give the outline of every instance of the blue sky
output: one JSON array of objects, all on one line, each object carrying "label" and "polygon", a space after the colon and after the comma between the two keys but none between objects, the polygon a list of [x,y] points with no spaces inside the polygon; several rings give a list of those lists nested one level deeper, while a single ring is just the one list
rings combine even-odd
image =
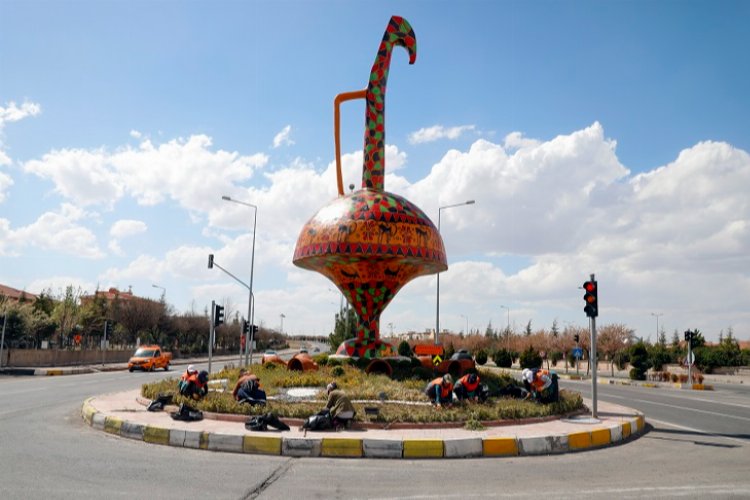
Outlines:
[{"label": "blue sky", "polygon": [[[278,327],[283,312],[286,332],[328,333],[339,299],[328,281],[291,265],[293,247],[303,222],[334,197],[332,104],[335,94],[363,88],[388,19],[395,13],[409,19],[417,36],[417,61],[409,67],[405,50],[394,52],[386,98],[386,189],[411,199],[436,221],[438,207],[476,198],[476,205],[444,211],[441,225],[451,268],[441,276],[441,326],[455,330],[505,326],[507,309],[516,328],[586,323],[579,286],[594,271],[600,281],[601,323],[626,323],[641,336],[655,338],[655,313],[668,333],[698,327],[711,339],[731,327],[739,338],[750,338],[750,120],[748,3],[727,1],[643,2],[196,2],[0,1],[0,283],[32,292],[73,284],[86,291],[113,286],[156,298],[166,288],[166,298],[178,311],[203,309],[211,300],[226,301],[232,310],[245,310],[247,292],[219,272],[206,269],[206,254],[248,281],[253,210],[220,200],[224,194],[259,205],[254,285],[258,316],[268,327]],[[434,326],[435,278],[419,278],[403,289],[382,316],[383,330],[423,330]],[[342,105],[342,149],[346,184],[360,185],[364,105],[354,102]]]}]

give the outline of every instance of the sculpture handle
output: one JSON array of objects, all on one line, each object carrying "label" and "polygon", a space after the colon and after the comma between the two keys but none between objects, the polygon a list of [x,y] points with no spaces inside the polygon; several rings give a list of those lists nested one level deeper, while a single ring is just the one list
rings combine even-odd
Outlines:
[{"label": "sculpture handle", "polygon": [[365,98],[366,89],[362,90],[342,93],[337,95],[334,100],[334,127],[335,153],[338,195],[343,197],[344,193],[341,164],[340,151],[340,115],[339,110],[341,102],[357,99]]}]

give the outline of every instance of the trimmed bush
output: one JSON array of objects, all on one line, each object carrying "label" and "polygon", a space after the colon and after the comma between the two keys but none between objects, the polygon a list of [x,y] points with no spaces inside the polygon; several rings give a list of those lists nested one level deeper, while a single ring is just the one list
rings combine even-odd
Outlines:
[{"label": "trimmed bush", "polygon": [[500,349],[493,354],[493,360],[497,367],[506,368],[511,368],[513,361],[512,354],[508,350]]},{"label": "trimmed bush", "polygon": [[519,362],[521,369],[530,368],[540,368],[542,364],[542,358],[540,354],[535,350],[534,350],[533,346],[529,346],[528,348],[521,353]]},{"label": "trimmed bush", "polygon": [[486,350],[484,349],[479,349],[476,354],[475,356],[475,360],[476,364],[481,365],[485,365],[488,359],[488,354]]},{"label": "trimmed bush", "polygon": [[409,344],[406,340],[402,340],[399,344],[397,350],[399,355],[407,357],[411,357],[412,355],[412,350]]}]

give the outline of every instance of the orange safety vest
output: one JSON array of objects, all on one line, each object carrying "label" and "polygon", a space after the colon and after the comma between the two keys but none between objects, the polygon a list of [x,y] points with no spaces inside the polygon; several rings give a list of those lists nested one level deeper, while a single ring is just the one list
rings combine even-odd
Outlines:
[{"label": "orange safety vest", "polygon": [[535,375],[533,382],[531,384],[534,390],[538,392],[542,391],[545,387],[547,380],[549,380],[549,370],[538,370]]},{"label": "orange safety vest", "polygon": [[441,392],[441,398],[447,398],[450,394],[452,392],[453,388],[452,384],[442,385],[443,380],[442,377],[434,379],[429,385],[432,386],[436,385],[440,386]]},{"label": "orange safety vest", "polygon": [[461,384],[467,391],[468,392],[474,392],[477,388],[479,386],[480,380],[478,375],[474,384],[469,383],[469,375],[465,375],[459,379],[458,383],[462,383]]},{"label": "orange safety vest", "polygon": [[190,382],[195,383],[196,387],[201,388],[205,387],[205,384],[204,384],[200,381],[198,377],[199,373],[194,373],[196,374],[191,374],[187,379],[187,380],[190,384]]}]

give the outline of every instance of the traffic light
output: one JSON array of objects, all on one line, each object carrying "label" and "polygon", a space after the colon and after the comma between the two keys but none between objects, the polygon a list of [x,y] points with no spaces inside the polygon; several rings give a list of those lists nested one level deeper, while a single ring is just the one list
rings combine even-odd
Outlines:
[{"label": "traffic light", "polygon": [[215,305],[214,316],[214,327],[218,327],[219,325],[224,324],[224,307],[219,305]]},{"label": "traffic light", "polygon": [[252,325],[253,333],[253,334],[257,334],[259,330],[259,329],[258,325]]},{"label": "traffic light", "polygon": [[686,342],[690,342],[692,339],[692,332],[689,330],[688,330],[684,332],[684,339]]},{"label": "traffic light", "polygon": [[245,336],[246,335],[249,333],[249,322],[245,320],[243,320],[242,323],[242,332]]},{"label": "traffic light", "polygon": [[209,254],[208,259],[208,268],[211,269],[213,268],[214,260],[214,256],[213,254]]},{"label": "traffic light", "polygon": [[580,340],[579,334],[575,333],[577,334],[574,334],[574,340],[577,345],[579,342],[579,338]]},{"label": "traffic light", "polygon": [[110,336],[113,334],[114,324],[112,321],[105,321],[105,336]]},{"label": "traffic light", "polygon": [[591,318],[594,318],[598,316],[598,300],[597,296],[598,290],[597,281],[586,281],[583,285],[585,292],[583,298],[586,303],[584,310],[587,316]]}]

